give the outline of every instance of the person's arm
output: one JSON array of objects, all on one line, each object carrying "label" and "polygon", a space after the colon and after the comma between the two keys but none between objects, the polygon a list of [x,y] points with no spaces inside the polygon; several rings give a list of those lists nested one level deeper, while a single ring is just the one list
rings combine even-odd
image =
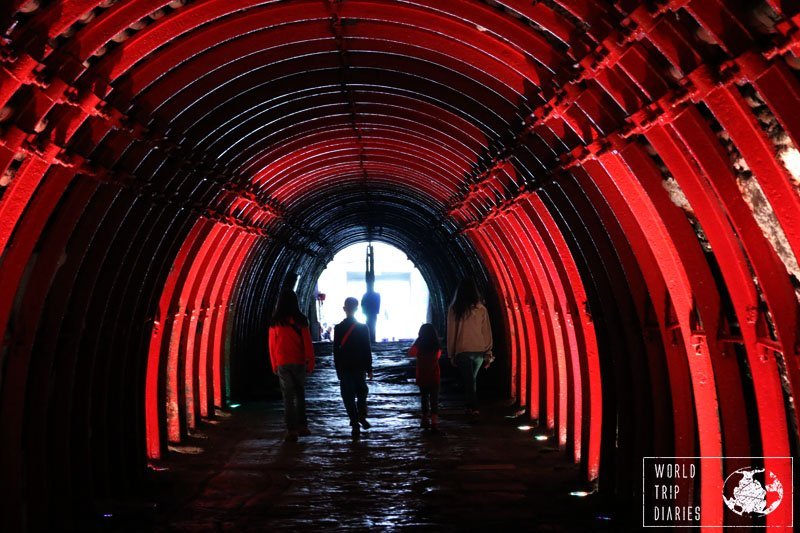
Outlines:
[{"label": "person's arm", "polygon": [[446,347],[448,356],[452,362],[454,361],[455,355],[455,331],[456,323],[454,313],[452,309],[453,308],[449,308],[447,318],[447,342]]},{"label": "person's arm", "polygon": [[305,364],[307,373],[311,373],[313,371],[315,364],[313,345],[311,339],[310,328],[307,327],[302,329],[303,344]]},{"label": "person's arm", "polygon": [[270,359],[270,364],[272,372],[275,373],[277,372],[276,361],[277,339],[277,327],[273,326],[269,327],[268,336],[269,340],[268,344],[268,348]]},{"label": "person's arm", "polygon": [[418,355],[418,348],[416,344],[414,344],[409,348],[408,355],[412,357],[417,357]]}]

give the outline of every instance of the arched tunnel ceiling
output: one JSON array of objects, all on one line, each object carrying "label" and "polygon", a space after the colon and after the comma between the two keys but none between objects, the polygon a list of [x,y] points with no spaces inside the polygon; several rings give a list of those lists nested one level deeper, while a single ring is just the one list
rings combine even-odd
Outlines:
[{"label": "arched tunnel ceiling", "polygon": [[[324,203],[309,210],[327,213],[323,191],[361,182],[367,195],[367,184],[427,196],[441,213],[464,188],[464,177],[481,171],[499,147],[519,132],[524,115],[541,102],[542,85],[571,62],[544,35],[532,34],[524,22],[505,17],[490,7],[441,2],[430,6],[408,4],[307,2],[296,5],[192,5],[142,30],[100,58],[82,77],[91,85],[95,77],[111,80],[104,97],[152,131],[162,133],[235,179],[262,204],[276,207],[290,216],[313,190]],[[543,90],[552,94],[552,85],[547,83]],[[483,21],[477,33],[475,20]]]},{"label": "arched tunnel ceiling", "polygon": [[[420,4],[309,2],[295,5],[213,4],[189,5],[143,29],[97,58],[75,83],[90,89],[144,128],[143,137],[162,139],[180,147],[186,158],[201,161],[160,186],[180,188],[208,164],[214,185],[197,187],[191,194],[205,204],[213,197],[218,209],[247,224],[270,230],[292,221],[291,233],[308,236],[310,250],[331,254],[317,247],[323,243],[338,243],[352,235],[379,234],[384,227],[395,228],[406,249],[435,241],[426,238],[430,230],[448,232],[447,212],[467,190],[468,180],[486,170],[503,145],[520,132],[525,116],[543,101],[540,85],[547,79],[546,92],[553,93],[553,72],[573,63],[561,52],[567,48],[545,32],[531,34],[529,24],[505,16],[490,6],[443,3],[427,6]],[[219,195],[213,188],[229,184],[243,196]],[[83,38],[95,44],[90,23]],[[441,237],[436,244],[446,248],[447,241]],[[69,61],[58,67],[67,72]],[[475,20],[484,20],[478,32]]]},{"label": "arched tunnel ceiling", "polygon": [[[637,501],[637,458],[646,455],[719,457],[724,453],[784,457],[798,454],[800,239],[800,106],[800,7],[788,1],[660,0],[193,0],[12,0],[0,14],[3,36],[0,46],[0,379],[0,499],[9,529],[47,529],[43,511],[67,492],[101,499],[114,492],[115,475],[131,480],[231,398],[231,380],[257,373],[275,294],[292,275],[299,276],[298,292],[309,310],[316,277],[335,252],[358,240],[379,239],[406,251],[431,285],[434,321],[443,326],[446,303],[461,276],[478,277],[490,302],[505,390],[529,416],[551,429],[587,477],[624,501]],[[707,526],[724,515],[715,487],[728,465],[720,460],[704,463],[697,492]]]}]

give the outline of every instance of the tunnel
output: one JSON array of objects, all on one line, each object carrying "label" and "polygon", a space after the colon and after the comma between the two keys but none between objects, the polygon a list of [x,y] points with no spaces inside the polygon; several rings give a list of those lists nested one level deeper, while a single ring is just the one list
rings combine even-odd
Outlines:
[{"label": "tunnel", "polygon": [[477,279],[492,320],[497,361],[489,383],[495,397],[552,434],[562,460],[575,465],[591,490],[641,519],[643,466],[650,457],[694,458],[699,475],[683,498],[702,509],[702,526],[730,524],[722,486],[745,457],[783,481],[784,501],[763,523],[790,531],[794,505],[791,458],[798,457],[798,392],[800,388],[800,151],[800,5],[783,0],[9,0],[2,11],[0,78],[0,513],[3,531],[41,530],[66,524],[99,501],[123,498],[198,427],[258,395],[268,381],[267,326],[278,292],[290,283],[313,320],[316,280],[336,253],[357,242],[383,242],[406,252],[430,286],[430,320],[442,333],[453,290],[465,276]]}]

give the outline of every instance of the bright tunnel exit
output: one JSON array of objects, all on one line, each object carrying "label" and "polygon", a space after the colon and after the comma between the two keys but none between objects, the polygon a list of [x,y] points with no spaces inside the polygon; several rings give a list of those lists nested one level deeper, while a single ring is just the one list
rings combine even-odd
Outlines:
[{"label": "bright tunnel exit", "polygon": [[[404,252],[388,244],[378,242],[372,243],[374,254],[375,289],[380,296],[380,307],[376,324],[376,342],[415,338],[421,324],[429,321],[429,290],[421,274]],[[364,242],[352,245],[337,253],[320,276],[317,283],[317,310],[323,341],[331,337],[333,326],[344,318],[343,303],[346,297],[354,297],[361,301],[366,292],[366,258],[368,243]],[[360,322],[367,322],[363,310],[359,307],[356,317]]]}]

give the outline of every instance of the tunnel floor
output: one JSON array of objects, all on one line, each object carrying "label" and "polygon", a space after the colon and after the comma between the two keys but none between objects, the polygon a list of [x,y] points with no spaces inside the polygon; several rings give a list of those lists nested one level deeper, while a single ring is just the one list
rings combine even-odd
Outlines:
[{"label": "tunnel floor", "polygon": [[110,512],[105,525],[114,530],[203,531],[393,530],[407,528],[442,531],[504,527],[535,531],[613,531],[616,525],[592,495],[580,499],[568,493],[585,488],[577,467],[548,442],[536,442],[531,432],[518,429],[524,418],[514,419],[512,406],[484,404],[479,421],[469,421],[460,407],[460,395],[452,373],[444,371],[440,418],[443,435],[432,434],[420,428],[417,388],[413,380],[413,361],[405,355],[408,344],[380,344],[375,352],[375,378],[370,384],[369,400],[371,428],[354,441],[340,399],[329,345],[317,345],[317,369],[307,382],[307,401],[311,436],[294,443],[283,442],[282,407],[279,399],[240,406],[193,436],[186,445],[174,448],[169,461],[152,470],[153,486],[143,502],[117,514]]}]

